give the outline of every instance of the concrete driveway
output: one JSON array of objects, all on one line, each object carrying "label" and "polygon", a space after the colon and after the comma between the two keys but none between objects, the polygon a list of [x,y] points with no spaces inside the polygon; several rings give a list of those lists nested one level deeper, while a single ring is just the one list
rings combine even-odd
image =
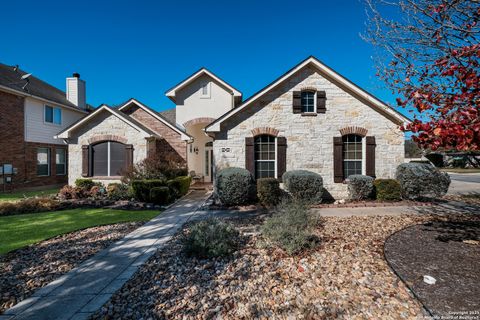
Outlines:
[{"label": "concrete driveway", "polygon": [[448,194],[463,194],[480,193],[480,174],[478,173],[463,174],[449,173],[452,181],[449,189]]}]

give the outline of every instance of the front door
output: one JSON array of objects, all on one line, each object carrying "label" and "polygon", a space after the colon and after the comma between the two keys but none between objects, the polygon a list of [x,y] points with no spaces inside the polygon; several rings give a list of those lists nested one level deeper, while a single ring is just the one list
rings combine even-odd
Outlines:
[{"label": "front door", "polygon": [[207,146],[205,147],[204,156],[204,181],[207,182],[212,182],[213,170],[213,151],[211,146]]}]

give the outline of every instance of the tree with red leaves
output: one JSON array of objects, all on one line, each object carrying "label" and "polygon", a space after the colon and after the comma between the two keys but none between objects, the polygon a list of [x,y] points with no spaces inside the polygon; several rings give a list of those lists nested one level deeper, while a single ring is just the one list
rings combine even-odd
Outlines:
[{"label": "tree with red leaves", "polygon": [[422,149],[434,149],[470,151],[480,150],[480,12],[480,0],[366,0],[369,20],[365,39],[375,45],[377,50],[376,61],[379,75],[399,97],[397,101],[398,106],[416,110],[413,122],[401,128],[412,133],[412,138]]}]

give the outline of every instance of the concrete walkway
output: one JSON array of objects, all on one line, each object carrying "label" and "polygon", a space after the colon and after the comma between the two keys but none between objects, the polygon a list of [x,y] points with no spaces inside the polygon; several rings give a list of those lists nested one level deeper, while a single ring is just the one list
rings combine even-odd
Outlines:
[{"label": "concrete walkway", "polygon": [[207,196],[205,191],[193,191],[193,192],[146,224],[84,262],[68,273],[35,292],[33,296],[6,310],[0,319],[33,319],[37,320],[58,319],[86,319],[110,299],[113,293],[122,287],[125,282],[132,277],[136,270],[172,237],[182,225],[195,215]]}]

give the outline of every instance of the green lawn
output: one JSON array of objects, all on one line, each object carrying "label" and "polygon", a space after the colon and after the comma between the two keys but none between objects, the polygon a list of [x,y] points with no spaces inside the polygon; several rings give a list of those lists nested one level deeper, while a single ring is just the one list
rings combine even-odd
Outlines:
[{"label": "green lawn", "polygon": [[134,221],[147,221],[159,214],[159,211],[136,211],[105,209],[73,209],[69,210],[9,216],[0,217],[0,255],[19,248],[62,234],[94,226]]},{"label": "green lawn", "polygon": [[26,197],[44,196],[51,195],[58,193],[59,189],[60,188],[54,188],[50,189],[34,191],[17,191],[19,192],[14,191],[13,193],[0,193],[0,202],[5,201],[17,201],[22,199]]}]

